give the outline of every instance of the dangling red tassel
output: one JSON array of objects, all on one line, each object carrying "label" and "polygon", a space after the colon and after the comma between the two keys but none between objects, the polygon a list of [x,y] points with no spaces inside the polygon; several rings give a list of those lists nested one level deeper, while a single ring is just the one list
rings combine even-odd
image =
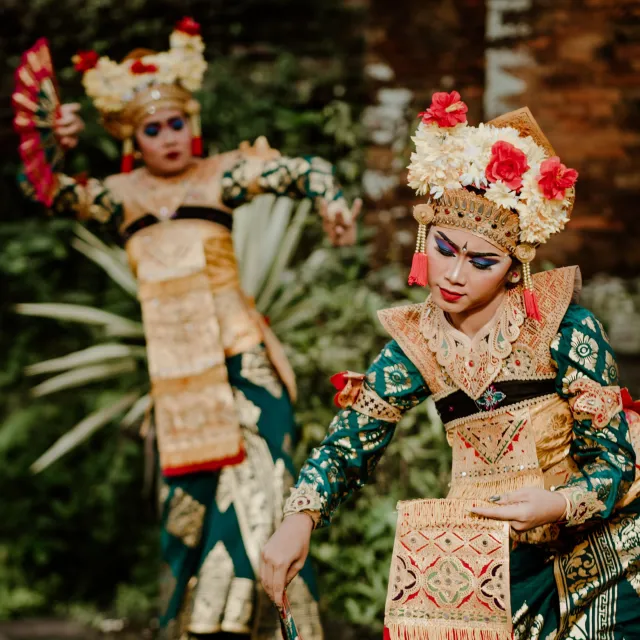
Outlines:
[{"label": "dangling red tassel", "polygon": [[203,153],[203,141],[201,136],[192,136],[192,155],[196,157],[202,157]]},{"label": "dangling red tassel", "polygon": [[129,173],[133,171],[134,165],[134,158],[133,154],[127,154],[122,156],[121,163],[121,173]]},{"label": "dangling red tassel", "polygon": [[390,632],[389,631],[387,627],[384,627],[383,634],[383,640],[391,640]]},{"label": "dangling red tassel", "polygon": [[535,290],[525,288],[523,293],[524,299],[525,309],[527,317],[531,318],[539,322],[541,321],[541,317],[539,309],[538,304],[537,296]]},{"label": "dangling red tassel", "polygon": [[426,254],[421,252],[415,252],[413,256],[411,270],[408,279],[408,285],[416,285],[424,287],[427,286],[428,270],[428,263]]},{"label": "dangling red tassel", "polygon": [[134,150],[133,141],[130,137],[124,139],[123,144],[121,163],[121,173],[129,173],[133,171],[134,165]]}]

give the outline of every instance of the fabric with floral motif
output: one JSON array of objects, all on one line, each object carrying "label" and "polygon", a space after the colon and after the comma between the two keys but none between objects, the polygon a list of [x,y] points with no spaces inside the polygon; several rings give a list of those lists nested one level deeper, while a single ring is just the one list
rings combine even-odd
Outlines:
[{"label": "fabric with floral motif", "polygon": [[[330,425],[327,435],[319,447],[312,451],[299,476],[298,484],[288,504],[294,504],[298,496],[313,494],[321,498],[320,526],[329,524],[333,513],[344,500],[370,480],[375,467],[394,434],[397,420],[387,421],[372,418],[352,408],[340,410]],[[372,390],[385,402],[401,414],[425,400],[429,392],[420,373],[394,340],[390,341],[383,349],[366,374]]]},{"label": "fabric with floral motif", "polygon": [[[571,455],[581,472],[581,476],[571,480],[567,486],[568,495],[573,496],[577,487],[581,490],[581,499],[574,502],[580,513],[568,514],[568,522],[581,523],[585,521],[585,510],[588,515],[586,519],[595,518],[601,519],[610,517],[615,505],[628,489],[634,478],[635,453],[631,443],[626,419],[621,411],[611,413],[609,424],[604,424],[600,419],[595,425],[593,418],[583,411],[576,411],[574,403],[574,435],[571,445]],[[556,389],[559,395],[568,400],[574,397],[570,390],[585,386],[598,388],[608,383],[611,363],[615,361],[612,349],[600,325],[590,312],[576,304],[571,304],[561,325],[558,337],[551,346],[551,354],[558,367]],[[597,504],[603,505],[599,511],[594,508]]]}]

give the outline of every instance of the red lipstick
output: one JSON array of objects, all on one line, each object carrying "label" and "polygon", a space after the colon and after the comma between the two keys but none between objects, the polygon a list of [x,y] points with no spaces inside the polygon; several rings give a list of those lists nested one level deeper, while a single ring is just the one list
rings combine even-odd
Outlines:
[{"label": "red lipstick", "polygon": [[439,287],[441,295],[446,302],[452,303],[458,301],[465,294],[461,294],[449,291],[441,287]]}]

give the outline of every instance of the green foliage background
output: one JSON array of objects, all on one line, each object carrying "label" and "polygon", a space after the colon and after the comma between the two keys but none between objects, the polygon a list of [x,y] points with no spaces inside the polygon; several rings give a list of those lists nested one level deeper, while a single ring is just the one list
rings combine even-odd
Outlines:
[{"label": "green foliage background", "polygon": [[[75,610],[79,606],[134,618],[151,614],[156,597],[157,517],[153,498],[142,495],[143,457],[141,442],[112,426],[104,429],[83,446],[39,476],[29,475],[28,466],[67,429],[146,375],[141,369],[104,385],[87,386],[82,392],[62,392],[50,398],[32,400],[23,371],[26,365],[91,345],[99,335],[86,327],[17,316],[11,310],[16,302],[69,302],[86,304],[138,318],[138,306],[89,261],[70,249],[71,221],[47,219],[38,208],[25,202],[15,188],[16,142],[10,131],[10,111],[0,111],[0,146],[6,153],[0,176],[4,211],[0,223],[1,331],[0,483],[4,513],[0,525],[0,618]],[[361,16],[336,1],[244,0],[230,3],[219,0],[135,0],[125,3],[115,0],[33,0],[27,11],[20,0],[5,0],[0,28],[0,58],[8,63],[0,87],[3,103],[7,105],[18,55],[42,34],[49,37],[64,100],[82,99],[81,86],[68,61],[75,50],[94,47],[117,58],[138,44],[164,49],[172,23],[186,13],[200,20],[212,63],[202,95],[204,132],[210,153],[235,148],[239,142],[265,133],[273,145],[290,154],[316,153],[337,162],[342,181],[353,194],[362,165],[358,113],[362,100],[360,44]],[[370,273],[367,245],[336,251],[323,246],[318,222],[309,225],[286,284],[291,328],[280,336],[290,345],[300,384],[299,418],[302,428],[298,459],[321,438],[333,414],[328,376],[341,369],[364,370],[385,340],[375,318],[376,309],[406,298],[402,275],[394,268]],[[340,513],[333,528],[316,535],[314,547],[327,617],[379,628],[393,534],[393,509],[397,499],[442,493],[449,462],[441,430],[426,405],[405,420],[378,473],[378,481]],[[101,130],[88,102],[81,100],[87,126],[80,149],[66,160],[69,174],[87,170],[99,178],[117,170],[119,149]]]}]

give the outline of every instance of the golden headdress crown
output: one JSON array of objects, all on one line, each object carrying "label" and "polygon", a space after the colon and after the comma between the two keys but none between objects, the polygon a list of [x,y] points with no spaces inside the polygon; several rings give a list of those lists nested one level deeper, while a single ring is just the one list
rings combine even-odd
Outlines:
[{"label": "golden headdress crown", "polygon": [[[525,288],[530,282],[528,265],[535,255],[535,246],[547,241],[551,235],[563,229],[570,216],[574,203],[577,172],[563,165],[528,109],[523,108],[476,127],[468,126],[466,115],[468,109],[458,92],[436,93],[429,108],[420,114],[421,120],[413,140],[416,148],[411,157],[408,177],[409,185],[420,195],[429,195],[429,204],[417,206],[414,215],[421,225],[415,254],[425,254],[425,225],[432,224],[449,227],[459,227],[482,236],[509,252],[525,265]],[[422,283],[426,278],[413,271],[409,281]]]},{"label": "golden headdress crown", "polygon": [[[519,242],[534,245],[546,242],[550,235],[563,229],[570,216],[575,196],[573,187],[577,178],[577,172],[561,164],[552,147],[528,109],[524,108],[504,115],[478,127],[468,126],[466,118],[467,106],[461,101],[459,92],[435,93],[430,108],[420,114],[422,120],[413,139],[416,146],[409,167],[409,185],[420,195],[429,195],[431,202],[438,205],[446,191],[450,197],[466,198],[465,193],[474,193],[516,216]],[[476,232],[483,233],[486,225],[480,224]],[[504,241],[506,245],[512,246],[514,241]]]},{"label": "golden headdress crown", "polygon": [[[203,54],[204,48],[199,24],[186,16],[176,26],[170,36],[170,47],[168,51],[158,53],[143,49],[136,49],[118,63],[105,56],[100,57],[95,51],[80,51],[73,59],[76,70],[83,72],[83,87],[101,115],[104,126],[111,134],[125,142],[124,158],[130,157],[132,152],[131,138],[137,125],[143,118],[161,108],[178,108],[192,117],[192,132],[194,136],[194,151],[201,147],[199,114],[200,108],[199,103],[191,98],[191,94],[201,88],[203,76],[207,67]],[[132,163],[128,161],[122,164],[127,166]]]}]

